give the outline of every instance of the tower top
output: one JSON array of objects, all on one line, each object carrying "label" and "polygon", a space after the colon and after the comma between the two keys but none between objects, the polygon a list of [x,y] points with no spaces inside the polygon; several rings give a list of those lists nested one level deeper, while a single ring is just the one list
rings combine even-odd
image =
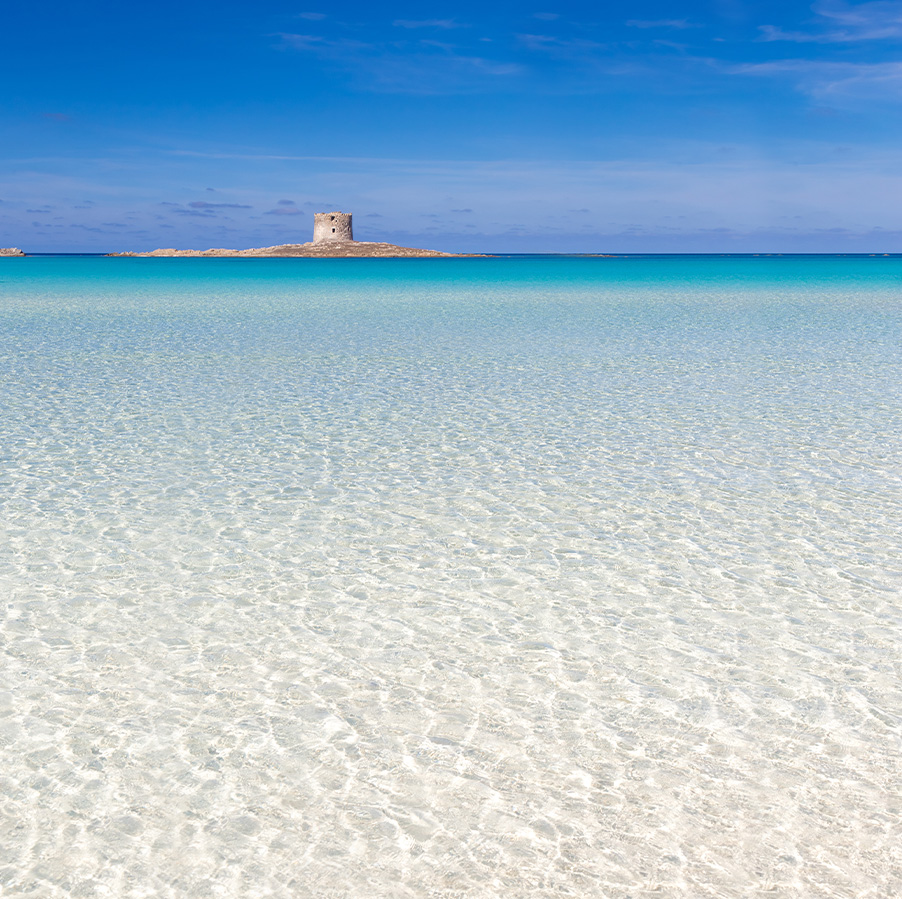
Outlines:
[{"label": "tower top", "polygon": [[352,215],[341,212],[331,212],[327,213],[314,213],[314,222],[313,243],[353,241],[352,222]]}]

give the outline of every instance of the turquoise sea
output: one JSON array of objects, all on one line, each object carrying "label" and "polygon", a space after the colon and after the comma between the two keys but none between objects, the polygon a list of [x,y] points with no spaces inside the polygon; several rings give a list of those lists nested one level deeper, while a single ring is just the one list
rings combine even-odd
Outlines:
[{"label": "turquoise sea", "polygon": [[0,895],[12,897],[235,897],[504,897],[890,897],[902,894],[902,257],[526,257],[487,259],[2,259],[0,270]]}]

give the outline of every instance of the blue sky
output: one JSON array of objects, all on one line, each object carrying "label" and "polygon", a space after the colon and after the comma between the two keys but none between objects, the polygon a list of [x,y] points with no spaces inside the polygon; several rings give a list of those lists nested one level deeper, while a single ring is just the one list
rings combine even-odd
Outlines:
[{"label": "blue sky", "polygon": [[902,2],[746,2],[478,3],[253,3],[198,1],[51,3],[9,5],[5,11],[0,68],[5,97],[0,113],[0,243],[34,251],[100,251],[159,247],[262,246],[310,239],[313,211],[353,211],[356,238],[459,251],[560,252],[892,252],[902,248]]}]

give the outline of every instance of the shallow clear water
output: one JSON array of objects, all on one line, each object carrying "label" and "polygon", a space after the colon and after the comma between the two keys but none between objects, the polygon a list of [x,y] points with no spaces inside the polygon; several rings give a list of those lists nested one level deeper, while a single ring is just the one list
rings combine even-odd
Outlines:
[{"label": "shallow clear water", "polygon": [[536,259],[477,260],[24,259],[0,262],[0,894],[19,897],[373,897],[698,896],[890,897],[902,888],[902,259]]}]

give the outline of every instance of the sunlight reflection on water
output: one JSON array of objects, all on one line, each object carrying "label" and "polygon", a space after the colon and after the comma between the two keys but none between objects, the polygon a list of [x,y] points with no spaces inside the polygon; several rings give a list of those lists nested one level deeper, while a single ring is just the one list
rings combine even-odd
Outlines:
[{"label": "sunlight reflection on water", "polygon": [[0,886],[12,896],[750,896],[890,896],[902,889],[900,644],[902,572],[902,294],[895,269],[823,263],[646,260],[638,271],[580,259],[439,261],[271,268],[200,260],[25,260],[32,267],[6,281],[0,319],[3,412],[0,487],[0,587],[6,600],[0,690]]}]

